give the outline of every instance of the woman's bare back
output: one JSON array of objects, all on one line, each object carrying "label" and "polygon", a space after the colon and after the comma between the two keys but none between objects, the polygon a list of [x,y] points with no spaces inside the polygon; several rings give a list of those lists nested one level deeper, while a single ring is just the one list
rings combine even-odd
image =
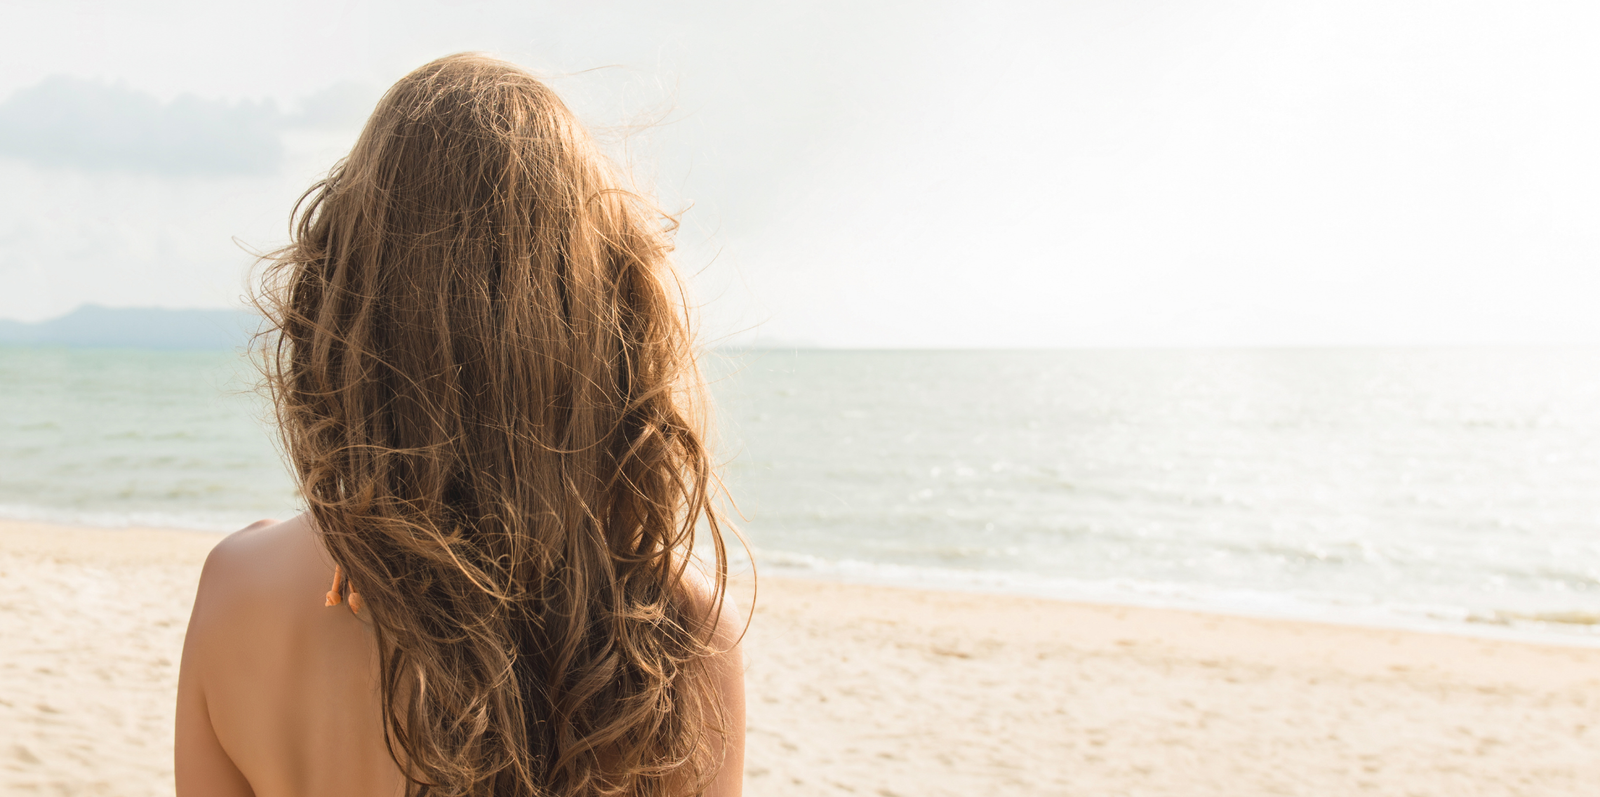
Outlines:
[{"label": "woman's bare back", "polygon": [[385,746],[377,674],[377,651],[371,627],[345,605],[326,607],[324,600],[335,571],[306,516],[280,523],[259,523],[228,537],[213,550],[205,565],[184,650],[177,715],[178,795],[255,795],[259,797],[330,795],[390,797],[404,793],[404,779]]},{"label": "woman's bare back", "polygon": [[[324,600],[336,572],[306,514],[281,523],[262,521],[227,537],[213,549],[204,567],[185,643],[177,698],[177,797],[317,797],[394,797],[405,794],[405,780],[385,744],[377,675],[377,647],[371,626],[345,604],[329,607]],[[719,695],[738,733],[729,738],[721,773],[705,794],[719,797],[739,794],[742,783],[744,700],[738,611],[729,605],[720,616],[715,637],[725,652],[714,659]],[[709,584],[688,589],[698,602],[710,599]]]}]

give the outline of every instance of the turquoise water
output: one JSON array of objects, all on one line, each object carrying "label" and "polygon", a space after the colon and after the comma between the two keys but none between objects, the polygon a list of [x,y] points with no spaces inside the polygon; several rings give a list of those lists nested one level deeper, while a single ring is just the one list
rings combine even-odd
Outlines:
[{"label": "turquoise water", "polygon": [[244,358],[235,353],[0,347],[0,513],[8,517],[113,526],[131,525],[230,530],[260,518],[290,514],[298,503],[293,485],[280,461],[267,423],[267,403],[252,391],[256,375]]},{"label": "turquoise water", "polygon": [[[726,473],[758,562],[765,572],[1430,627],[1499,631],[1600,642],[1600,350],[1506,349],[961,352],[751,352],[716,355],[709,364]],[[106,525],[159,525],[228,530],[260,517],[292,514],[298,502],[277,456],[248,364],[230,354],[0,348],[0,515]]]},{"label": "turquoise water", "polygon": [[717,388],[731,461],[727,475],[765,567],[828,577],[1012,591],[1076,598],[1320,617],[1367,623],[1510,629],[1594,638],[1600,618],[1600,351],[1586,349],[1335,350],[753,353],[724,363]]}]

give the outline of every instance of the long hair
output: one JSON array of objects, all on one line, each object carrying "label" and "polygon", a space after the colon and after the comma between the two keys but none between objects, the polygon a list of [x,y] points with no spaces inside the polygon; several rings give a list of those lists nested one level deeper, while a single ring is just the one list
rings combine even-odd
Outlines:
[{"label": "long hair", "polygon": [[[556,95],[522,68],[479,54],[461,54],[429,63],[399,81],[383,97],[350,154],[308,191],[294,210],[291,244],[269,257],[262,303],[270,320],[263,363],[286,449],[328,552],[360,593],[377,635],[385,732],[391,753],[418,795],[661,795],[701,791],[719,767],[725,727],[709,674],[710,634],[722,605],[726,567],[684,293],[668,262],[672,221],[628,185]],[[684,587],[698,527],[714,550],[709,606]]]}]

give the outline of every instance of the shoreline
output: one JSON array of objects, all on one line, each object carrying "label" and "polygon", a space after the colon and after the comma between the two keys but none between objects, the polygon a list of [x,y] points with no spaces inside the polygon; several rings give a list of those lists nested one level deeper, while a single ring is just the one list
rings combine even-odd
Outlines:
[{"label": "shoreline", "polygon": [[[748,711],[747,795],[1127,793],[1171,795],[1586,794],[1600,768],[1600,650],[1460,636],[1170,609],[1076,603],[1052,599],[820,581],[765,575],[745,642]],[[171,794],[171,705],[183,635],[200,565],[219,534],[155,529],[111,530],[0,520],[0,708],[0,736],[12,741],[0,761],[0,792]],[[748,582],[738,582],[732,594],[746,608]]]},{"label": "shoreline", "polygon": [[[1088,588],[1063,587],[1042,579],[1036,586],[1014,579],[1014,574],[977,571],[925,571],[894,565],[867,565],[854,573],[850,567],[816,568],[777,563],[762,565],[761,577],[823,583],[1001,597],[1021,597],[1088,607],[1153,609],[1238,618],[1310,623],[1329,626],[1450,636],[1537,645],[1600,650],[1600,625],[1572,625],[1573,630],[1555,630],[1511,622],[1431,617],[1378,607],[1340,606],[1287,599],[1277,608],[1260,603],[1250,606],[1200,599],[1142,598],[1133,593],[1115,594]],[[218,541],[232,531],[164,526],[109,526],[0,516],[0,536],[12,527],[27,527],[47,533],[78,532],[144,535],[180,534]],[[736,573],[748,572],[747,561],[733,567]],[[897,570],[904,570],[906,575],[889,575]],[[1575,629],[1594,629],[1590,634]]]},{"label": "shoreline", "polygon": [[1089,607],[1146,609],[1245,619],[1268,620],[1361,629],[1446,636],[1568,648],[1600,650],[1600,627],[1585,624],[1574,627],[1597,629],[1593,634],[1562,630],[1551,631],[1507,622],[1441,619],[1378,609],[1374,610],[1301,602],[1294,605],[1305,610],[1253,608],[1201,600],[1165,600],[1158,598],[1143,599],[1103,594],[1074,594],[1069,590],[1033,589],[983,585],[980,572],[968,584],[958,579],[881,578],[855,577],[845,573],[809,572],[805,569],[767,565],[761,577],[813,582],[1000,597],[1018,597]]}]

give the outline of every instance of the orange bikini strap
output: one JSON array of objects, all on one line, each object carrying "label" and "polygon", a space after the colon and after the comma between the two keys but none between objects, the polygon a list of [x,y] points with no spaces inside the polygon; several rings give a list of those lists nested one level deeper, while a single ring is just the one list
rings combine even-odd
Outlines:
[{"label": "orange bikini strap", "polygon": [[[332,585],[325,597],[325,607],[332,607],[338,605],[342,602],[345,589],[347,583],[340,566],[336,564]],[[349,593],[349,605],[352,613],[359,614],[362,604],[361,596],[352,589]]]}]

